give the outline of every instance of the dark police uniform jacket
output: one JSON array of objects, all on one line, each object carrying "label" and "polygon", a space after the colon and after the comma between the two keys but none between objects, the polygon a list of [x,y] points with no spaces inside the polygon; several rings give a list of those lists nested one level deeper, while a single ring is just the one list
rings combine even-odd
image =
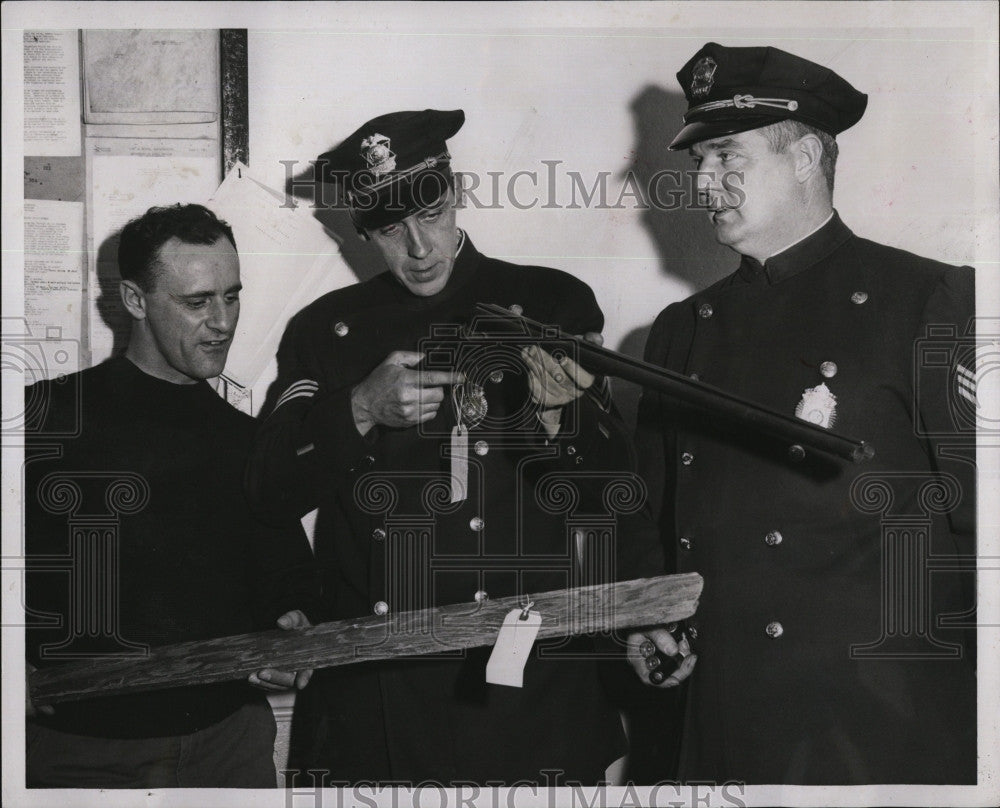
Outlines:
[{"label": "dark police uniform jacket", "polygon": [[953,571],[969,564],[975,551],[974,395],[969,388],[975,372],[974,343],[967,330],[974,312],[974,274],[858,238],[835,215],[818,232],[766,262],[766,268],[745,256],[735,274],[660,313],[647,342],[646,359],[791,415],[807,390],[823,384],[835,398],[832,429],[875,445],[875,459],[860,466],[811,453],[795,463],[781,443],[723,431],[704,415],[679,413],[661,396],[647,392],[640,407],[640,468],[644,471],[677,572],[699,571],[706,583],[692,627],[699,659],[690,687],[680,774],[687,779],[734,779],[757,783],[975,783],[975,666],[967,627],[973,623],[973,574]]},{"label": "dark police uniform jacket", "polygon": [[[530,401],[518,335],[463,339],[456,327],[468,325],[476,302],[499,304],[574,334],[602,330],[603,316],[589,287],[566,273],[549,268],[517,266],[485,257],[464,237],[452,273],[444,290],[430,298],[413,296],[389,273],[322,297],[293,318],[281,345],[274,403],[266,405],[248,480],[253,498],[272,520],[298,516],[318,506],[315,541],[332,618],[382,614],[453,603],[475,604],[483,599],[540,592],[603,579],[636,577],[662,572],[662,556],[654,538],[645,544],[618,537],[645,499],[644,487],[633,472],[617,418],[600,395],[587,394],[566,409],[558,440],[546,441]],[[545,781],[540,769],[558,770],[561,777],[593,782],[623,750],[620,723],[599,690],[593,659],[570,659],[591,646],[576,640],[527,663],[523,689],[485,684],[486,647],[458,655],[351,665],[319,672],[296,706],[290,767],[323,769],[332,780]],[[450,495],[450,433],[456,422],[450,388],[435,419],[422,426],[399,430],[377,426],[362,438],[353,422],[350,391],[393,351],[425,350],[424,368],[460,369],[485,391],[487,416],[468,431],[468,496],[453,504]],[[580,572],[578,544],[594,562]]]}]

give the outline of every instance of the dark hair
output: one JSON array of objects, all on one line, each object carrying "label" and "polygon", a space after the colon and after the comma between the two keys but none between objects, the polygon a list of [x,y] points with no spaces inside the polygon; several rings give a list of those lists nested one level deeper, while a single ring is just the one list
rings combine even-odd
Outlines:
[{"label": "dark hair", "polygon": [[777,153],[783,152],[791,143],[809,134],[815,135],[820,141],[823,149],[823,153],[820,162],[820,168],[831,194],[834,188],[835,170],[839,149],[835,138],[827,132],[797,120],[787,119],[763,128],[762,132],[769,142],[772,150]]},{"label": "dark hair", "polygon": [[174,236],[184,243],[211,245],[224,236],[236,249],[235,240],[230,226],[207,208],[198,204],[176,204],[171,206],[150,208],[145,214],[128,222],[121,231],[118,252],[119,273],[122,279],[135,281],[144,291],[151,291],[155,280],[160,248]]}]

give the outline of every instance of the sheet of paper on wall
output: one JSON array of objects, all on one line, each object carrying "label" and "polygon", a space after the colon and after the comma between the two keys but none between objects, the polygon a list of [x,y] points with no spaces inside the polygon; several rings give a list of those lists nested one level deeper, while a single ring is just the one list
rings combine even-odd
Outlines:
[{"label": "sheet of paper on wall", "polygon": [[219,30],[145,30],[85,30],[82,35],[84,78],[84,119],[86,123],[127,123],[138,124],[207,122],[217,119],[219,105]]},{"label": "sheet of paper on wall", "polygon": [[24,154],[36,156],[80,156],[81,149],[78,35],[76,30],[55,31],[23,31],[24,122]]},{"label": "sheet of paper on wall", "polygon": [[123,347],[131,323],[121,306],[118,290],[117,235],[123,225],[152,206],[205,201],[217,186],[220,172],[217,140],[157,140],[108,138],[104,139],[88,138],[86,146],[92,197],[88,222],[88,240],[89,328],[91,360],[96,365]]},{"label": "sheet of paper on wall", "polygon": [[26,200],[24,204],[24,313],[28,336],[35,349],[24,361],[24,384],[77,371],[84,365],[81,361],[85,263],[83,249],[84,206],[82,202],[43,200]]},{"label": "sheet of paper on wall", "polygon": [[253,413],[259,410],[269,385],[276,375],[275,357],[280,339],[291,316],[324,293],[356,282],[357,278],[343,259],[333,238],[305,205],[288,206],[283,194],[264,185],[252,177],[244,164],[236,163],[207,205],[232,226],[240,255],[242,284],[240,322],[226,365],[226,378],[251,392]]}]

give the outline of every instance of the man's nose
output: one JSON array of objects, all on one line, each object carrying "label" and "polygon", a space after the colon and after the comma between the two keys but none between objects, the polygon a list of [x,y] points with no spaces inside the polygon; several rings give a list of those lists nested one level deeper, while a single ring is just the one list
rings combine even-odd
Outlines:
[{"label": "man's nose", "polygon": [[231,333],[235,327],[236,319],[238,316],[238,302],[228,302],[224,300],[216,300],[211,303],[211,307],[208,319],[206,323],[211,330],[221,333]]},{"label": "man's nose", "polygon": [[414,221],[409,221],[404,223],[406,228],[407,238],[407,247],[409,256],[416,259],[421,259],[427,256],[430,251],[430,245],[425,233],[421,229],[418,223]]}]

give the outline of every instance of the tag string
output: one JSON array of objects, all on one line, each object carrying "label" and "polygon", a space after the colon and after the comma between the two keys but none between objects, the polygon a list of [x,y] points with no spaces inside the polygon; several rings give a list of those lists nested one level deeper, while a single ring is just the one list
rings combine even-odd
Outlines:
[{"label": "tag string", "polygon": [[518,619],[524,621],[528,620],[530,609],[534,605],[534,601],[529,601],[526,605],[522,607],[521,614]]}]

